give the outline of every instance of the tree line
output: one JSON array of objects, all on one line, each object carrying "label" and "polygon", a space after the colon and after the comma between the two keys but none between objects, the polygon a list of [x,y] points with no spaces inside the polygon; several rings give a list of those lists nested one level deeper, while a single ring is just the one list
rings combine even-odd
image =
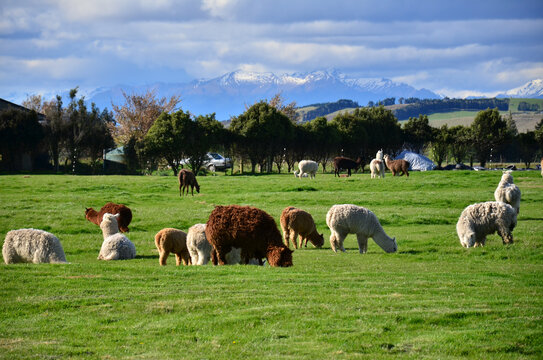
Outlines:
[{"label": "tree line", "polygon": [[[72,90],[66,107],[60,95],[48,102],[42,102],[40,97],[30,97],[23,105],[35,112],[21,112],[5,111],[0,114],[1,165],[3,170],[13,171],[17,153],[45,151],[48,155],[50,167],[58,173],[62,159],[65,163],[61,171],[80,173],[85,158],[93,173],[100,172],[100,159],[104,150],[123,145],[128,173],[150,172],[163,167],[171,168],[176,175],[182,165],[181,160],[187,159],[190,168],[197,172],[202,165],[207,151],[217,151],[231,157],[238,172],[271,172],[292,171],[296,162],[307,158],[320,163],[324,172],[334,156],[361,157],[367,164],[379,149],[393,155],[404,149],[429,154],[439,167],[446,162],[462,163],[475,161],[484,166],[493,157],[517,162],[521,159],[529,166],[543,151],[543,118],[534,130],[519,134],[511,116],[501,116],[497,107],[479,111],[471,126],[461,126],[434,128],[430,126],[427,115],[412,116],[402,127],[394,113],[383,106],[359,107],[353,112],[341,112],[330,121],[323,117],[300,123],[296,122],[295,103],[287,104],[279,94],[269,101],[262,100],[246,108],[243,113],[231,118],[228,127],[216,120],[214,114],[196,115],[179,107],[181,97],[159,98],[151,91],[141,94],[124,94],[125,102],[121,105],[113,105],[113,111],[100,110],[93,104],[88,109],[83,97],[77,99],[77,88]],[[37,120],[36,112],[43,112],[47,119],[40,125]]]}]

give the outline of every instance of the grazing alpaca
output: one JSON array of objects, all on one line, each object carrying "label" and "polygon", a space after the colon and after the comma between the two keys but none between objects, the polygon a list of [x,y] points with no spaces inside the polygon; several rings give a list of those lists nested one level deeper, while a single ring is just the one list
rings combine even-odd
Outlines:
[{"label": "grazing alpaca", "polygon": [[21,229],[9,231],[6,235],[2,250],[3,258],[6,264],[23,263],[66,263],[66,257],[59,239],[54,235],[45,231],[37,229]]},{"label": "grazing alpaca", "polygon": [[340,176],[340,172],[343,168],[343,170],[348,170],[348,176],[351,176],[351,170],[354,169],[355,173],[359,166],[360,167],[362,168],[362,172],[364,172],[364,163],[361,157],[358,157],[356,161],[353,160],[349,158],[343,157],[336,157],[333,161],[335,170],[334,172],[335,176]]},{"label": "grazing alpaca", "polygon": [[318,165],[319,164],[314,161],[310,160],[303,160],[298,163],[299,170],[298,174],[300,179],[309,175],[310,178],[315,178],[316,173],[318,170]]},{"label": "grazing alpaca", "polygon": [[408,161],[402,159],[396,160],[391,160],[389,156],[385,154],[384,159],[386,165],[392,173],[394,177],[395,175],[396,177],[396,173],[402,173],[398,176],[403,176],[404,172],[408,178],[409,176],[408,170],[410,165]]},{"label": "grazing alpaca", "polygon": [[209,261],[212,247],[205,236],[205,232],[206,224],[196,224],[189,228],[187,235],[186,245],[191,257],[191,265],[206,265]]},{"label": "grazing alpaca", "polygon": [[[296,249],[299,247],[301,248],[305,238],[305,246],[306,248],[308,239],[315,247],[320,248],[324,243],[324,239],[323,234],[318,233],[312,216],[308,212],[292,207],[288,207],[283,210],[280,218],[280,222],[283,233],[283,242],[289,247],[291,241]],[[298,233],[299,235],[299,245],[297,241]]]},{"label": "grazing alpaca", "polygon": [[185,169],[183,169],[179,171],[178,176],[179,183],[180,197],[184,195],[186,188],[186,193],[188,196],[188,189],[190,185],[191,190],[191,194],[193,197],[193,191],[195,187],[198,194],[200,191],[200,187],[193,172],[190,172],[192,171]]},{"label": "grazing alpaca", "polygon": [[206,225],[206,237],[215,250],[220,265],[227,263],[226,256],[233,248],[241,248],[241,256],[244,263],[248,264],[251,258],[261,259],[265,257],[271,266],[280,266],[285,267],[292,266],[292,251],[282,243],[281,235],[273,218],[262,210],[247,206],[229,205],[231,206],[217,206],[211,213]]},{"label": "grazing alpaca", "polygon": [[357,237],[359,248],[359,253],[364,254],[367,250],[368,237],[372,237],[375,242],[387,253],[392,253],[397,251],[397,244],[395,239],[388,236],[385,232],[375,214],[368,209],[354,205],[348,204],[343,205],[335,205],[331,207],[326,216],[326,222],[331,231],[330,241],[333,252],[337,252],[338,249],[345,252],[343,244],[344,240],[348,234],[355,233]]},{"label": "grazing alpaca", "polygon": [[102,229],[104,240],[102,244],[98,258],[98,260],[123,260],[136,258],[136,249],[134,244],[123,234],[119,232],[118,222],[119,214],[113,215],[114,214],[104,213],[102,223],[101,221],[100,228]]},{"label": "grazing alpaca", "polygon": [[162,266],[166,265],[167,259],[170,253],[174,253],[176,257],[176,265],[179,266],[181,262],[185,265],[191,265],[191,257],[187,248],[187,234],[180,230],[173,228],[164,228],[155,235],[155,244],[159,252],[159,264]]},{"label": "grazing alpaca", "polygon": [[119,214],[118,220],[119,230],[122,232],[129,232],[128,226],[132,219],[132,214],[131,209],[122,204],[119,204],[108,202],[97,212],[92,208],[86,208],[85,213],[86,219],[99,226],[103,220],[103,216],[106,212],[114,215]]},{"label": "grazing alpaca", "polygon": [[508,204],[512,206],[516,211],[518,215],[519,212],[521,197],[521,192],[519,188],[513,183],[513,176],[511,175],[511,171],[504,171],[501,179],[495,191],[494,195],[496,201],[500,201]]},{"label": "grazing alpaca", "polygon": [[511,206],[503,202],[498,202],[488,201],[467,206],[463,211],[460,216],[456,226],[458,236],[463,247],[470,247],[485,246],[486,236],[492,234],[497,231],[501,238],[504,244],[513,243],[513,237],[512,232],[517,222],[517,214],[515,209]]}]

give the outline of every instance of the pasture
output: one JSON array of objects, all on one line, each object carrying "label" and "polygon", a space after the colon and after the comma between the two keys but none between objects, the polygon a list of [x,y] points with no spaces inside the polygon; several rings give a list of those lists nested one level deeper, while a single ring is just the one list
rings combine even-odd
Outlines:
[{"label": "pasture", "polygon": [[[489,237],[485,248],[462,249],[454,227],[463,208],[472,203],[491,200],[502,172],[433,171],[411,173],[411,177],[393,177],[387,172],[385,179],[371,179],[368,172],[343,179],[318,172],[315,180],[294,178],[291,174],[252,176],[214,176],[198,177],[202,193],[180,198],[175,176],[116,176],[12,175],[0,176],[0,232],[2,239],[9,230],[30,227],[51,231],[61,240],[69,265],[32,264],[0,265],[0,359],[82,358],[95,359],[246,359],[297,359],[412,358],[542,359],[543,355],[543,181],[539,171],[514,172],[514,178],[523,195],[513,245],[503,246],[498,234]],[[276,268],[239,265],[176,267],[173,254],[164,268],[159,266],[153,235],[165,226],[186,230],[195,223],[205,223],[215,204],[251,205],[269,212],[278,223],[282,209],[290,205],[309,211],[326,240],[323,249],[306,248],[293,252],[293,268]],[[355,235],[349,235],[345,241],[346,253],[332,253],[324,215],[333,204],[352,203],[369,208],[376,214],[388,235],[397,237],[398,253],[386,254],[370,239],[367,254],[359,255]],[[124,203],[134,211],[128,237],[135,243],[138,253],[135,260],[104,262],[97,260],[102,238],[99,227],[84,219],[85,206],[98,209],[108,201]]]}]

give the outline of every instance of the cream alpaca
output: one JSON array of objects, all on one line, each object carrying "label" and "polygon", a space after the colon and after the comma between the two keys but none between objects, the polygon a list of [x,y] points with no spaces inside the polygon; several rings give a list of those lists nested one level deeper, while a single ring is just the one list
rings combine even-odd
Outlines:
[{"label": "cream alpaca", "polygon": [[186,242],[186,246],[190,254],[191,260],[191,265],[204,265],[208,263],[210,259],[210,255],[212,247],[208,241],[205,235],[205,224],[196,224],[188,229]]},{"label": "cream alpaca", "polygon": [[6,264],[21,263],[66,263],[66,258],[61,243],[55,235],[45,231],[37,229],[21,229],[9,231],[6,235],[2,250],[3,258]]},{"label": "cream alpaca", "polygon": [[513,176],[511,175],[511,171],[505,171],[495,191],[494,196],[496,201],[504,202],[512,206],[516,211],[518,215],[519,212],[521,197],[521,192],[519,188],[513,183]]},{"label": "cream alpaca", "polygon": [[109,213],[104,213],[102,222],[100,223],[100,227],[102,230],[104,239],[98,258],[100,260],[123,260],[136,258],[136,249],[134,244],[123,234],[119,232],[118,222],[117,221],[118,215],[113,215]]}]

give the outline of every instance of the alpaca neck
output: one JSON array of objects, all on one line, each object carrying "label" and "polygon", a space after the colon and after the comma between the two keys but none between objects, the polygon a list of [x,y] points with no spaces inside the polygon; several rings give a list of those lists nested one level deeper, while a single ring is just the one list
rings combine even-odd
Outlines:
[{"label": "alpaca neck", "polygon": [[111,226],[114,224],[110,224],[110,226],[104,227],[102,230],[104,239],[108,238],[110,236],[115,234],[119,232],[118,226]]},{"label": "alpaca neck", "polygon": [[99,225],[98,218],[98,214],[95,209],[90,208],[86,215],[86,218],[90,221],[98,225]]}]

